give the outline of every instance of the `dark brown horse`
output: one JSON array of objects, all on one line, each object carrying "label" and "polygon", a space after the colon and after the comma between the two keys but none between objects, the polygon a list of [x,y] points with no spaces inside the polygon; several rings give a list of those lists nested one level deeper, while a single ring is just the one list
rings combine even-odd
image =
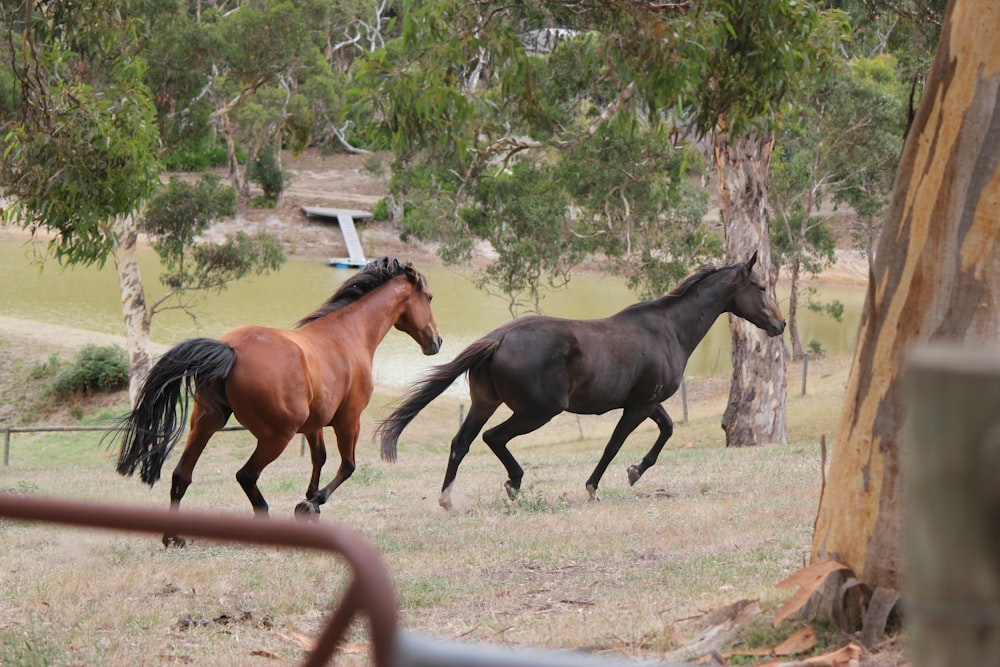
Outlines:
[{"label": "dark brown horse", "polygon": [[[372,363],[376,347],[393,326],[411,336],[428,356],[438,353],[442,341],[430,305],[432,297],[424,277],[408,263],[404,265],[391,258],[379,258],[344,283],[318,310],[301,320],[295,329],[287,330],[248,325],[231,330],[217,340],[202,338],[186,340],[165,353],[154,365],[139,392],[134,409],[116,430],[122,441],[116,470],[127,477],[140,467],[142,480],[152,486],[159,478],[164,460],[182,433],[188,395],[195,395],[187,442],[171,478],[171,508],[176,510],[192,479],[193,470],[210,437],[224,427],[231,414],[257,438],[257,448],[235,476],[258,514],[267,515],[268,506],[256,483],[263,469],[280,455],[297,432],[305,434],[311,451],[312,471],[304,502],[296,506],[296,514],[316,514],[332,492],[353,474],[361,414],[373,392]],[[332,481],[320,490],[319,480],[326,453],[322,428],[333,426],[342,463]],[[177,535],[164,535],[164,545],[184,546],[185,540]],[[178,419],[177,405],[183,399],[181,414]]]},{"label": "dark brown horse", "polygon": [[629,483],[633,485],[654,462],[673,431],[673,423],[661,403],[678,389],[688,358],[720,314],[728,312],[745,319],[772,336],[782,334],[785,324],[779,307],[752,271],[758,253],[746,261],[716,269],[706,269],[686,279],[663,298],[633,305],[607,318],[584,321],[538,316],[520,318],[498,328],[467,347],[452,362],[433,368],[410,392],[400,406],[378,426],[384,460],[395,461],[397,441],[405,426],[429,403],[463,373],[468,372],[471,402],[469,413],[451,443],[451,449],[439,503],[450,510],[450,494],[457,470],[477,434],[502,402],[514,412],[507,420],[483,433],[483,439],[502,463],[509,475],[504,487],[513,499],[520,487],[524,472],[507,447],[512,438],[536,430],[562,412],[598,415],[619,407],[624,410],[600,460],[585,485],[592,499],[596,500],[600,479],[629,434],[645,419],[652,419],[659,428],[659,436],[641,462],[628,468]]}]

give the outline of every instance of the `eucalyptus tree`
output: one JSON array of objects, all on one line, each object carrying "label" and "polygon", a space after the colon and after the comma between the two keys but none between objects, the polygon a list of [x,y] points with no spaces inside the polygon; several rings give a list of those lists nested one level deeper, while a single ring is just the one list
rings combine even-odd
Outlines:
[{"label": "eucalyptus tree", "polygon": [[[867,297],[832,456],[819,507],[812,547],[813,560],[832,558],[848,566],[869,591],[881,587],[900,591],[908,571],[903,543],[905,507],[904,456],[911,407],[904,398],[905,357],[914,345],[946,341],[975,348],[995,347],[1000,323],[1000,217],[995,209],[1000,193],[1000,108],[1000,42],[995,38],[1000,27],[1000,11],[971,0],[952,0],[945,15],[936,57],[902,152],[891,202],[875,259],[873,281]],[[951,616],[947,617],[982,634],[980,619]],[[988,531],[970,537],[970,543],[993,537]]]},{"label": "eucalyptus tree", "polygon": [[[392,190],[406,202],[405,232],[443,240],[446,260],[467,256],[488,227],[490,242],[541,226],[560,231],[543,237],[561,240],[522,265],[525,285],[538,285],[538,275],[559,276],[583,253],[605,253],[623,261],[631,276],[656,277],[658,292],[677,279],[675,269],[711,251],[713,235],[692,231],[697,209],[685,195],[694,139],[711,137],[722,202],[725,253],[732,262],[754,251],[773,284],[766,200],[774,121],[793,90],[818,78],[833,58],[844,25],[838,14],[821,11],[814,3],[779,0],[756,2],[533,2],[509,3],[436,0],[403,4],[400,36],[362,61],[360,79],[369,92],[368,99],[396,157]],[[734,322],[734,371],[730,402],[724,421],[729,445],[785,440],[783,347],[780,340],[767,341]],[[546,208],[547,218],[511,223],[506,209],[476,201],[483,182],[524,178],[540,181],[543,171],[552,198],[565,198],[566,206]],[[574,164],[585,158],[593,165],[579,171],[604,174],[576,191]],[[505,255],[525,247],[539,248],[535,243],[509,243],[493,250]],[[606,150],[627,136],[630,151]],[[509,274],[519,262],[512,256],[503,260]],[[532,165],[516,171],[512,165],[522,162]]]},{"label": "eucalyptus tree", "polygon": [[3,190],[12,203],[4,210],[4,221],[54,233],[48,247],[60,264],[103,264],[112,256],[118,272],[131,372],[142,374],[149,366],[148,330],[143,331],[145,308],[136,253],[138,233],[133,214],[159,185],[158,132],[152,99],[142,80],[144,63],[136,54],[136,30],[119,4],[99,0],[83,3],[49,3],[37,9],[32,1],[24,1],[22,19],[12,19],[7,34],[19,36],[19,51],[9,60],[20,94],[15,118],[5,118]]},{"label": "eucalyptus tree", "polygon": [[[218,193],[217,183],[207,182],[188,195],[204,214],[186,216],[195,209],[178,208],[184,197],[173,199],[172,208],[155,223],[141,217],[160,186],[159,135],[152,95],[142,80],[146,66],[138,54],[138,31],[125,6],[106,0],[36,4],[28,0],[17,14],[5,14],[11,50],[4,61],[19,93],[14,110],[2,118],[4,162],[0,168],[0,184],[6,197],[3,221],[50,235],[47,250],[62,264],[102,265],[112,257],[118,275],[130,368],[130,397],[150,366],[149,338],[151,310],[147,303],[136,256],[140,224],[145,224],[170,268],[170,286],[175,292],[210,284],[213,289],[249,271],[265,271],[277,265],[273,245],[266,239],[236,238],[218,246],[194,246],[191,241],[207,220],[226,211],[224,193]],[[182,269],[185,255],[193,254],[194,272]]]}]

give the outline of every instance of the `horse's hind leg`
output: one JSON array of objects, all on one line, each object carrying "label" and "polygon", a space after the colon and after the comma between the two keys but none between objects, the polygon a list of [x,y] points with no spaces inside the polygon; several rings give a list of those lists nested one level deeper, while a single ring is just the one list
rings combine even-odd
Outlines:
[{"label": "horse's hind leg", "polygon": [[268,504],[259,489],[257,482],[263,469],[277,458],[284,450],[294,435],[294,432],[285,435],[266,438],[258,437],[257,447],[251,456],[235,475],[238,482],[247,496],[253,508],[256,515],[264,517],[268,515]]},{"label": "horse's hind leg", "polygon": [[486,403],[473,400],[468,414],[451,442],[449,458],[441,493],[439,497],[439,505],[447,510],[453,509],[451,498],[451,490],[460,464],[469,450],[472,442],[500,404],[498,403]]},{"label": "horse's hind leg", "polygon": [[[170,497],[170,509],[176,511],[192,480],[194,468],[210,438],[225,426],[231,413],[228,409],[221,413],[204,411],[196,401],[191,418],[190,429],[186,444],[172,475]],[[164,534],[162,541],[166,548],[172,545],[182,548],[187,544],[182,536]]]},{"label": "horse's hind leg", "polygon": [[647,469],[656,463],[657,459],[665,444],[673,432],[673,422],[661,404],[657,405],[650,417],[659,426],[659,435],[651,448],[638,465],[630,465],[627,471],[630,486],[635,484]]},{"label": "horse's hind leg", "polygon": [[515,414],[497,426],[486,431],[483,435],[483,439],[507,470],[508,478],[504,485],[506,491],[510,499],[514,499],[519,491],[524,471],[507,447],[507,443],[516,436],[531,432],[539,428],[551,420],[558,412],[551,414]]}]

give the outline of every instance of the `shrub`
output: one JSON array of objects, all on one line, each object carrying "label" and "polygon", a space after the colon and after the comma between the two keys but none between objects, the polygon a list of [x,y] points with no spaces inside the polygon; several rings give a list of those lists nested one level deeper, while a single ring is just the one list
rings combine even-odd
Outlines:
[{"label": "shrub", "polygon": [[[215,167],[225,167],[228,163],[227,151],[225,145],[187,144],[175,148],[163,155],[164,168],[168,171],[201,171]],[[244,150],[237,149],[237,159],[242,162],[247,158]]]},{"label": "shrub", "polygon": [[373,219],[380,221],[384,221],[389,219],[389,213],[388,202],[386,198],[381,198],[376,204],[372,211]]},{"label": "shrub", "polygon": [[74,395],[99,391],[110,392],[127,387],[129,378],[129,366],[125,352],[118,346],[100,346],[90,345],[82,349],[72,366],[59,372],[53,380],[52,388],[57,397],[64,398]]},{"label": "shrub", "polygon": [[825,350],[820,342],[815,339],[811,339],[807,345],[807,354],[812,357],[817,358],[821,358],[825,356]]},{"label": "shrub", "polygon": [[285,188],[287,177],[281,170],[273,151],[265,150],[249,165],[248,178],[251,182],[258,184],[262,188],[264,197],[270,200],[276,200]]}]

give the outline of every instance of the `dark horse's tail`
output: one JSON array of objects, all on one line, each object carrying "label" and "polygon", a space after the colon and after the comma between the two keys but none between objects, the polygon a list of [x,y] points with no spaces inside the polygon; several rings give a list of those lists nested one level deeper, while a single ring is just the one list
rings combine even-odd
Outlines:
[{"label": "dark horse's tail", "polygon": [[501,340],[486,336],[474,342],[466,348],[451,362],[434,367],[409,391],[404,400],[389,416],[378,424],[375,434],[381,441],[381,455],[383,460],[394,462],[397,457],[397,440],[404,429],[420,411],[452,384],[455,379],[472,368],[490,360]]},{"label": "dark horse's tail", "polygon": [[[215,380],[224,381],[231,371],[235,358],[235,351],[227,344],[217,340],[205,338],[193,338],[180,343],[163,355],[151,369],[140,390],[133,410],[121,420],[115,431],[122,439],[116,471],[125,476],[131,476],[141,465],[141,479],[151,486],[159,479],[163,463],[183,432],[187,411],[187,398]],[[201,396],[199,401],[211,400],[208,396]],[[213,400],[217,402],[224,400],[221,396]],[[211,408],[224,408],[220,406],[206,405]]]}]

